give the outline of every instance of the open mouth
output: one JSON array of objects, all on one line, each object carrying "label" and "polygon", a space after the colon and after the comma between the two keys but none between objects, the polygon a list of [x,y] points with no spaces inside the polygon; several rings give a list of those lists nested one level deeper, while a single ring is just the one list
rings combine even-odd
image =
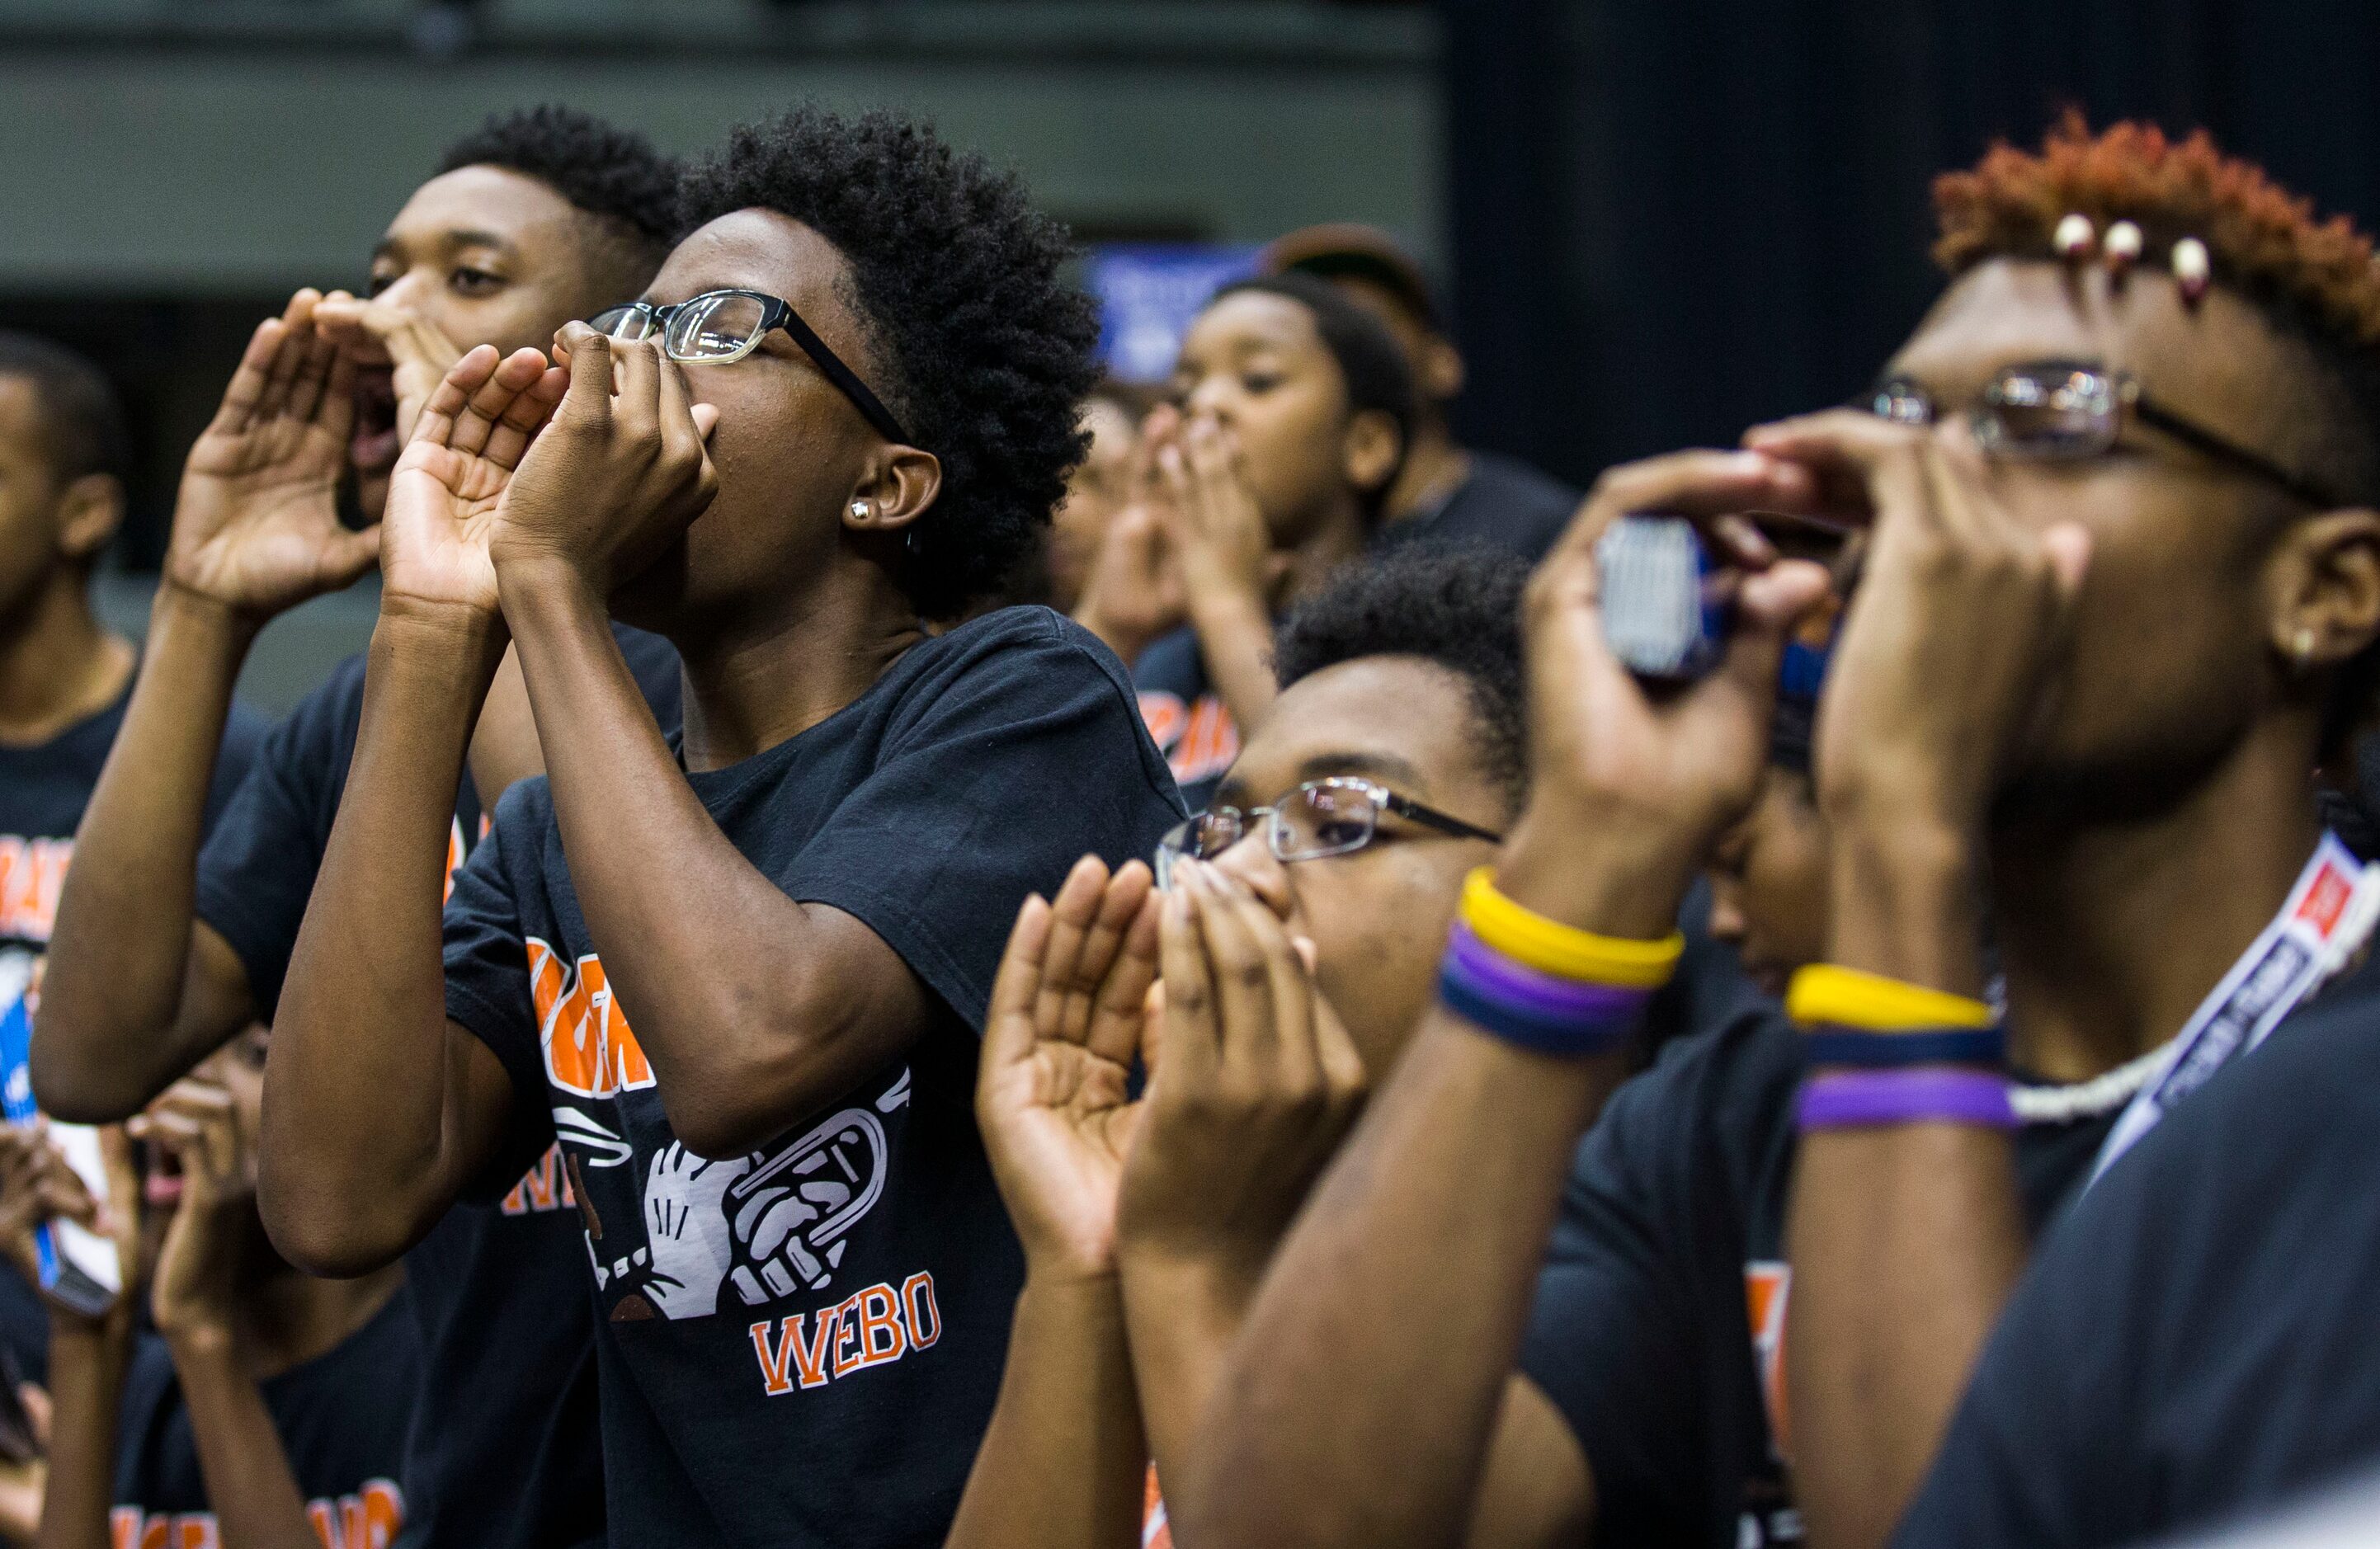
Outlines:
[{"label": "open mouth", "polygon": [[350,464],[361,473],[383,472],[393,466],[397,454],[396,402],[393,388],[393,372],[389,367],[360,367],[356,373],[353,390],[356,415],[350,445]]},{"label": "open mouth", "polygon": [[150,1165],[143,1179],[143,1196],[146,1204],[153,1207],[170,1207],[179,1204],[184,1190],[184,1179],[177,1160],[161,1146],[152,1150]]}]

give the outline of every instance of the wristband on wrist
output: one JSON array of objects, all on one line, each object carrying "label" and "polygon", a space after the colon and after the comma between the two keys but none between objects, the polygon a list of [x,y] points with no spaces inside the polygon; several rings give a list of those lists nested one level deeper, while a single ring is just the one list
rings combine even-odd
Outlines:
[{"label": "wristband on wrist", "polygon": [[1460,917],[1482,944],[1502,958],[1558,979],[1649,992],[1665,985],[1673,973],[1683,948],[1683,936],[1676,930],[1658,941],[1601,936],[1558,922],[1516,903],[1495,888],[1493,867],[1481,866],[1468,875],[1462,896]]},{"label": "wristband on wrist", "polygon": [[1930,1029],[1976,1029],[1991,1027],[1995,1020],[1991,1008],[1983,1001],[1838,965],[1819,963],[1802,967],[1793,976],[1784,1005],[1788,1016],[1802,1024],[1827,1023],[1871,1032],[1888,1033]]},{"label": "wristband on wrist", "polygon": [[1557,978],[1513,961],[1488,946],[1460,920],[1453,925],[1439,976],[1439,999],[1456,1015],[1501,1039],[1540,1052],[1565,1057],[1584,1057],[1602,1053],[1628,1041],[1641,1023],[1651,991]]},{"label": "wristband on wrist", "polygon": [[1849,1067],[1865,1069],[1894,1069],[1923,1065],[1958,1065],[1998,1067],[2005,1063],[2006,1039],[2001,1028],[1954,1028],[1881,1033],[1825,1024],[1807,1033],[1803,1041],[1806,1061],[1813,1067]]},{"label": "wristband on wrist", "polygon": [[2012,1130],[2018,1123],[2005,1077],[1978,1071],[1924,1067],[1915,1069],[1831,1072],[1812,1077],[1802,1087],[1798,1107],[1799,1128],[1803,1133],[1832,1130],[1894,1126],[1923,1122],[1949,1122]]}]

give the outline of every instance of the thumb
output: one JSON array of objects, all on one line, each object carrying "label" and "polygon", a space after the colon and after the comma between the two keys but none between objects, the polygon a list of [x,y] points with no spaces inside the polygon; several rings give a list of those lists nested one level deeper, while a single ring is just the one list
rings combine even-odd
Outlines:
[{"label": "thumb", "polygon": [[18,1384],[18,1396],[38,1448],[46,1453],[50,1446],[54,1408],[52,1398],[46,1390],[37,1384],[29,1381]]},{"label": "thumb", "polygon": [[1764,696],[1773,693],[1786,642],[1802,618],[1827,598],[1830,585],[1826,570],[1812,561],[1784,561],[1745,579],[1737,597],[1737,625],[1730,633],[1721,671],[1742,690]]},{"label": "thumb", "polygon": [[376,564],[380,556],[382,527],[376,523],[359,530],[340,532],[332,548],[329,567],[340,587],[351,583]]},{"label": "thumb", "polygon": [[608,414],[613,376],[612,341],[605,335],[588,330],[572,339],[567,367],[570,380],[559,414],[589,423]]},{"label": "thumb", "polygon": [[707,443],[720,418],[718,407],[710,404],[698,402],[691,405],[689,415],[703,441]]}]

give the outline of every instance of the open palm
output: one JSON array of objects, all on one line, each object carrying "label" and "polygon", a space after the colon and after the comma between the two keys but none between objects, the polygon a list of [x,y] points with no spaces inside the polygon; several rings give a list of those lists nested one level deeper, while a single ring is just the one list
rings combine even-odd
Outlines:
[{"label": "open palm", "polygon": [[165,567],[169,580],[187,590],[249,612],[269,616],[319,593],[346,586],[370,566],[377,553],[378,534],[347,530],[338,521],[336,496],[352,422],[351,371],[334,347],[314,332],[307,316],[311,292],[301,292],[285,315],[259,326],[211,423],[191,448],[180,484]]},{"label": "open palm", "polygon": [[482,345],[458,360],[421,410],[414,434],[394,469],[383,515],[382,553],[384,596],[492,612],[499,607],[496,575],[489,549],[510,482],[530,442],[551,416],[567,380],[535,349],[524,349],[500,360],[493,347]]},{"label": "open palm", "polygon": [[1116,1213],[1122,1177],[1145,1106],[1128,1090],[1134,1059],[1143,1053],[1144,1010],[1157,970],[1156,914],[1148,868],[1135,861],[1111,877],[1095,856],[1079,862],[1052,904],[1031,899],[1021,914],[997,982],[984,1042],[977,1109],[999,1185],[1031,1260],[1075,1273],[1103,1275],[1113,1268]]}]

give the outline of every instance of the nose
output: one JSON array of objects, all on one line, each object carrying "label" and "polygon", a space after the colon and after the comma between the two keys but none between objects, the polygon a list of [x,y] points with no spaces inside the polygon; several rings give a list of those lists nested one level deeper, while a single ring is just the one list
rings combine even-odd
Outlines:
[{"label": "nose", "polygon": [[1227,380],[1219,375],[1202,378],[1193,388],[1184,402],[1184,417],[1191,419],[1205,418],[1227,427],[1230,422],[1228,407],[1232,391]]},{"label": "nose", "polygon": [[379,293],[375,299],[407,310],[418,310],[430,291],[431,281],[427,272],[419,268],[408,268]]},{"label": "nose", "polygon": [[1215,866],[1244,884],[1283,922],[1289,922],[1295,911],[1295,892],[1288,869],[1274,855],[1261,828],[1245,834],[1213,862]]}]

